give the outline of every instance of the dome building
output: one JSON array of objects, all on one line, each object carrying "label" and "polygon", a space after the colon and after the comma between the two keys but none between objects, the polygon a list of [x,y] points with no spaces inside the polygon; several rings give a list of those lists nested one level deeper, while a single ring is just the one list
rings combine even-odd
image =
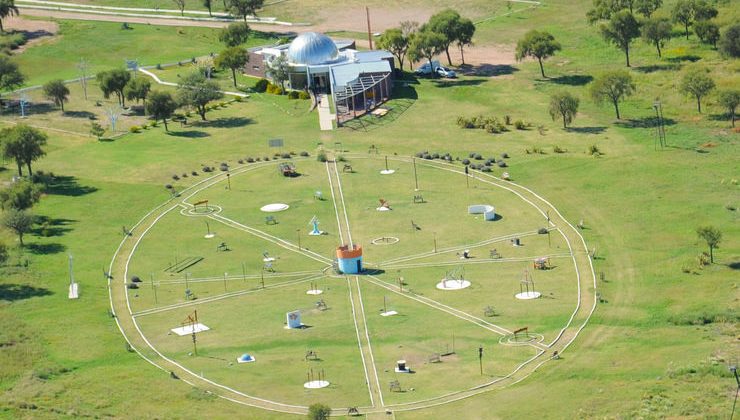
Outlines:
[{"label": "dome building", "polygon": [[392,54],[384,50],[356,51],[354,41],[334,40],[323,34],[315,32],[307,32],[299,35],[288,44],[253,48],[249,50],[249,61],[246,66],[245,73],[259,77],[269,77],[270,65],[275,58],[282,56],[286,58],[290,69],[285,87],[294,90],[306,90],[316,94],[329,94],[335,105],[338,124],[371,111],[389,99],[391,95],[394,58]]}]

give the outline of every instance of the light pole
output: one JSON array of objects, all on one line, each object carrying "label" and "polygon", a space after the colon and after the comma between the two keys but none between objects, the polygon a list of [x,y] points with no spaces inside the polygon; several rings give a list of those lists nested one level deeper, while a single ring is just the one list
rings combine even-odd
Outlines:
[{"label": "light pole", "polygon": [[300,229],[296,229],[298,242],[298,248],[301,249],[301,240]]},{"label": "light pole", "polygon": [[732,411],[730,419],[731,420],[733,419],[737,401],[738,397],[738,394],[740,394],[740,378],[738,375],[737,370],[737,366],[734,366],[734,365],[729,367],[730,371],[733,372],[735,378],[737,383],[737,388],[735,394],[735,399],[734,399]]},{"label": "light pole", "polygon": [[227,180],[228,190],[231,190],[230,175],[230,173],[227,173],[226,176],[227,176]]},{"label": "light pole", "polygon": [[416,158],[412,158],[413,168],[414,175],[415,181],[415,191],[419,191],[418,179],[416,166],[415,159]]}]

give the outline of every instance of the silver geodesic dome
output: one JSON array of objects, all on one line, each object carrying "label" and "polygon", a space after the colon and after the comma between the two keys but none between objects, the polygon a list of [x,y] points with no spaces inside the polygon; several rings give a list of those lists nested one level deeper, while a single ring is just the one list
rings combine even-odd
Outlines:
[{"label": "silver geodesic dome", "polygon": [[289,62],[293,64],[304,65],[314,65],[327,63],[335,61],[339,56],[339,52],[333,40],[323,34],[312,32],[307,32],[300,35],[293,40],[290,45],[287,53]]}]

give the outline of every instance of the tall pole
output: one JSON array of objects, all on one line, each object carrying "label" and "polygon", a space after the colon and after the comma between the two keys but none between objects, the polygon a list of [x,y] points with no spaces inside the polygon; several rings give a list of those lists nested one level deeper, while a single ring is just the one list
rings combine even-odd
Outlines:
[{"label": "tall pole", "polygon": [[187,290],[189,288],[188,279],[190,273],[187,273],[186,271],[185,276],[185,284]]},{"label": "tall pole", "polygon": [[227,173],[227,181],[228,189],[231,190],[230,175],[230,173]]},{"label": "tall pole", "polygon": [[153,273],[150,273],[150,281],[153,291],[155,300],[155,304],[158,304],[157,293],[156,287],[153,280]]},{"label": "tall pole", "polygon": [[224,286],[224,290],[226,293],[227,289],[227,272],[224,272],[223,282]]},{"label": "tall pole", "polygon": [[417,171],[416,167],[415,158],[413,158],[412,161],[413,165],[413,169],[415,181],[415,191],[417,191],[419,190],[418,181]]},{"label": "tall pole", "polygon": [[385,168],[387,172],[388,170],[388,159],[386,155],[385,157]]},{"label": "tall pole", "polygon": [[479,350],[479,359],[480,371],[481,377],[483,374],[482,362],[483,352],[483,348],[481,345],[478,350]]},{"label": "tall pole", "polygon": [[261,285],[263,289],[265,288],[264,279],[264,266],[261,271]]},{"label": "tall pole", "polygon": [[245,283],[246,279],[246,270],[245,263],[240,264],[242,265],[243,276],[243,280]]},{"label": "tall pole", "polygon": [[74,284],[73,265],[73,257],[70,253],[68,257],[69,261],[69,271],[70,285]]},{"label": "tall pole", "polygon": [[366,5],[367,30],[368,32],[369,49],[373,51],[373,44],[371,28],[370,21],[369,9]]},{"label": "tall pole", "polygon": [[437,245],[436,232],[433,232],[434,238],[434,253],[437,253]]},{"label": "tall pole", "polygon": [[301,240],[300,229],[296,229],[298,242],[298,248],[301,249]]}]

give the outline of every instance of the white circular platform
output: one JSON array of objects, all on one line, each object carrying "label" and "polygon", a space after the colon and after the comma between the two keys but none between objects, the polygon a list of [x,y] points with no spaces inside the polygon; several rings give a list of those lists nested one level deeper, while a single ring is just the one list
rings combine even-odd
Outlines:
[{"label": "white circular platform", "polygon": [[387,170],[382,170],[381,169],[380,174],[385,175],[391,174],[395,173],[395,170],[389,169],[385,169]]},{"label": "white circular platform", "polygon": [[323,380],[315,380],[308,382],[304,383],[304,388],[311,389],[318,389],[328,387],[330,384],[330,382]]},{"label": "white circular platform", "polygon": [[459,290],[464,289],[470,286],[472,282],[465,280],[460,281],[458,280],[449,280],[445,281],[443,280],[436,285],[436,288],[440,290]]},{"label": "white circular platform", "polygon": [[390,208],[386,207],[379,207],[375,209],[378,211],[387,211],[391,210]]},{"label": "white circular platform", "polygon": [[215,233],[209,233],[205,235],[204,234],[204,238],[210,239],[216,236]]},{"label": "white circular platform", "polygon": [[518,299],[525,300],[536,299],[540,297],[542,293],[538,292],[531,291],[529,292],[524,292],[516,294],[515,297]]},{"label": "white circular platform", "polygon": [[278,212],[286,210],[289,208],[289,205],[282,203],[274,203],[266,205],[265,205],[260,208],[261,211],[266,212]]},{"label": "white circular platform", "polygon": [[319,289],[314,289],[312,290],[308,290],[306,293],[306,294],[311,295],[318,295],[323,293],[323,291]]},{"label": "white circular platform", "polygon": [[395,237],[379,237],[381,238],[376,238],[371,241],[371,244],[376,245],[391,245],[396,243],[399,242],[399,238]]}]

